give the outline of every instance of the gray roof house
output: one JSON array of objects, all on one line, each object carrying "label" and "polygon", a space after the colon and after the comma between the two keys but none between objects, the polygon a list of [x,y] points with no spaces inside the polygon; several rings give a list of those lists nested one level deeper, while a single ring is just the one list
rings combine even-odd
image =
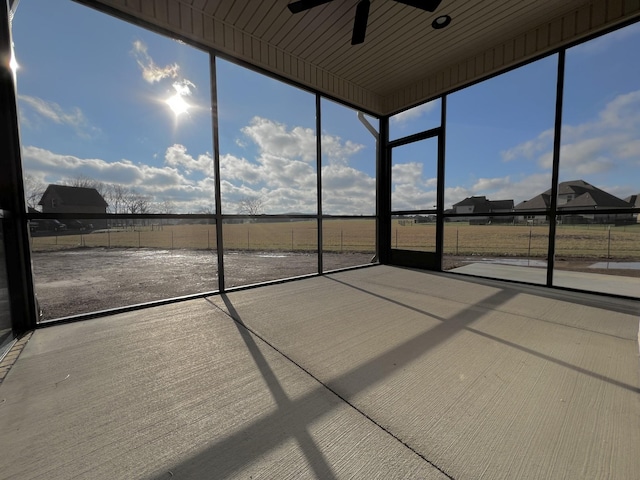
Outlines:
[{"label": "gray roof house", "polygon": [[[573,180],[559,183],[558,188],[558,198],[557,209],[562,215],[563,223],[606,223],[631,218],[631,214],[624,213],[616,214],[608,214],[584,213],[577,215],[565,215],[573,210],[593,209],[594,213],[599,209],[628,209],[632,206],[629,202],[619,198],[582,180]],[[524,213],[529,210],[550,208],[551,198],[551,189],[550,189],[528,200],[523,201],[515,206],[515,210],[522,214],[518,216],[519,220],[532,218],[535,216],[528,216]],[[539,221],[542,217],[536,216]]]},{"label": "gray roof house", "polygon": [[491,213],[502,212],[511,212],[514,207],[514,200],[489,200],[484,196],[471,196],[453,205],[453,212],[458,214],[481,213],[489,214],[485,217],[457,217],[451,218],[451,221],[470,221],[470,223],[510,222],[514,219],[508,216],[494,217],[490,215]]},{"label": "gray roof house", "polygon": [[[633,208],[640,208],[640,192],[639,194],[630,195],[630,196],[625,198],[624,201],[628,202],[631,206]],[[633,214],[633,216],[639,224],[640,222],[640,215],[636,214]]]}]

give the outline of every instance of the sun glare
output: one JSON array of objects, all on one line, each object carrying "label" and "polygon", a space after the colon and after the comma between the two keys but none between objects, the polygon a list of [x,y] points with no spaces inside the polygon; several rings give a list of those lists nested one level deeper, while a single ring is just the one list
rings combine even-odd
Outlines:
[{"label": "sun glare", "polygon": [[180,116],[182,114],[187,112],[190,106],[183,98],[180,94],[177,93],[164,101],[171,109],[174,113],[176,117]]},{"label": "sun glare", "polygon": [[19,65],[17,61],[13,55],[10,60],[10,69],[13,71],[14,75],[17,71],[19,67]]}]

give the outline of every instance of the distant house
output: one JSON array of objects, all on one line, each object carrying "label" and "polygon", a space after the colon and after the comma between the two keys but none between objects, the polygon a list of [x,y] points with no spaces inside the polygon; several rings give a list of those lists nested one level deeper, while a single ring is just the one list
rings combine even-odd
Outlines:
[{"label": "distant house", "polygon": [[[639,194],[635,194],[628,197],[623,200],[630,204],[632,208],[640,208],[640,192]],[[640,215],[636,214],[632,214],[637,223],[640,223]]]},{"label": "distant house", "polygon": [[[560,183],[558,189],[557,209],[563,223],[611,223],[630,220],[632,217],[631,213],[599,214],[597,209],[627,209],[631,207],[630,203],[592,185],[582,180],[574,180]],[[547,216],[526,215],[526,210],[544,209],[549,208],[551,201],[551,188],[529,200],[524,201],[515,206],[515,210],[520,214],[516,217],[516,221],[528,221],[533,223],[548,222]],[[571,210],[584,210],[586,209],[593,210],[594,213],[571,214]]]},{"label": "distant house", "polygon": [[[108,204],[95,188],[78,187],[50,184],[44,192],[38,205],[42,206],[42,213],[68,213],[79,214],[77,218],[82,219],[82,214],[86,213],[99,214],[105,214]],[[107,224],[107,219],[93,219],[91,222],[95,228],[106,228]]]},{"label": "distant house", "polygon": [[514,207],[514,200],[489,200],[484,196],[471,196],[453,205],[453,213],[460,214],[482,213],[488,215],[477,217],[452,217],[450,221],[468,221],[471,223],[483,224],[490,223],[509,223],[513,221],[513,216],[503,216],[495,217],[491,215],[492,213],[503,212],[511,212]]}]

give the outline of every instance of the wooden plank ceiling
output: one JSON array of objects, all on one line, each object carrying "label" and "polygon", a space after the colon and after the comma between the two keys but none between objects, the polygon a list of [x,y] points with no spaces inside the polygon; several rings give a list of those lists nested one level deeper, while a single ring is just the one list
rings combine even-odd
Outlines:
[{"label": "wooden plank ceiling", "polygon": [[[302,13],[292,14],[287,7],[289,0],[78,0],[101,8],[100,3],[116,14],[142,20],[216,51],[268,71],[377,115],[392,114],[444,93],[611,27],[640,18],[640,0],[443,0],[436,12],[430,13],[390,0],[372,0],[366,36],[364,44],[351,46],[351,36],[357,0],[335,0]],[[430,26],[436,16],[449,14],[453,21],[445,29],[435,30]]]}]

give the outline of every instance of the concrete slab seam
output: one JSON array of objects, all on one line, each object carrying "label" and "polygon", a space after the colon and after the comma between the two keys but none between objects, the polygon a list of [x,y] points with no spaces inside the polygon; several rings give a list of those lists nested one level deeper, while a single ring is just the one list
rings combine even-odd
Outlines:
[{"label": "concrete slab seam", "polygon": [[396,435],[348,400],[318,378],[314,374],[294,360],[275,346],[261,335],[249,327],[239,319],[230,314],[211,301],[209,298],[204,298],[208,303],[227,316],[233,321],[259,339],[277,353],[297,367],[327,390],[345,403],[377,427],[383,431],[438,471],[451,480],[457,480],[443,469]]}]

